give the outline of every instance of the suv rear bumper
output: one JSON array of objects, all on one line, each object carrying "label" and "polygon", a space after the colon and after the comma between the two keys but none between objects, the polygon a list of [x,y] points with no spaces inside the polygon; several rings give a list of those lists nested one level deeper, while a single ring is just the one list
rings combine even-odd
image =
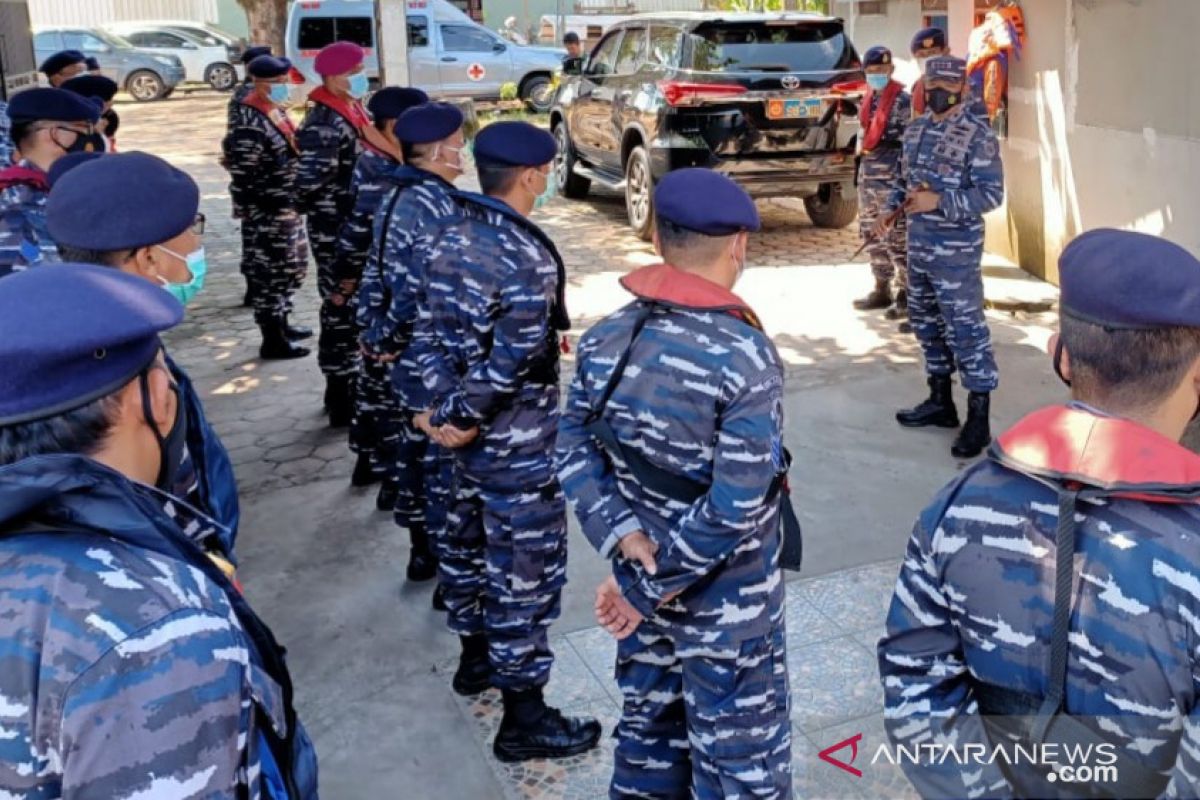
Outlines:
[{"label": "suv rear bumper", "polygon": [[853,151],[828,151],[796,156],[736,158],[718,158],[708,149],[669,147],[653,147],[650,154],[653,174],[656,182],[672,170],[687,167],[705,167],[727,175],[735,180],[753,197],[793,196],[804,197],[816,193],[822,184],[854,184],[857,170],[856,158]]}]

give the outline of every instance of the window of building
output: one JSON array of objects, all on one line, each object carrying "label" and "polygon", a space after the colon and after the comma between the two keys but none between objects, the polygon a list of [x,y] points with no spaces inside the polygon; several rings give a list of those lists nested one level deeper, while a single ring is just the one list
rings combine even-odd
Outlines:
[{"label": "window of building", "polygon": [[886,15],[887,11],[886,0],[860,0],[856,8],[858,15]]}]

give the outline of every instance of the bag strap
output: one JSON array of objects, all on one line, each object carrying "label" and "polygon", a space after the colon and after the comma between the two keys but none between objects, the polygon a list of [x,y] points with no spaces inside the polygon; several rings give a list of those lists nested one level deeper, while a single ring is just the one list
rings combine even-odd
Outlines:
[{"label": "bag strap", "polygon": [[1075,515],[1078,497],[1078,489],[1064,489],[1059,492],[1058,522],[1056,536],[1056,577],[1051,646],[1047,664],[1047,692],[1037,713],[1038,719],[1033,732],[1035,741],[1043,741],[1051,721],[1062,709],[1065,697],[1066,686],[1069,627],[1072,608],[1074,561],[1076,526]]},{"label": "bag strap", "polygon": [[586,419],[586,423],[590,424],[601,417],[626,368],[632,353],[633,347],[648,320],[654,313],[658,306],[655,302],[639,301],[640,309],[638,314],[635,318],[629,342],[620,356],[611,373],[598,402]]}]

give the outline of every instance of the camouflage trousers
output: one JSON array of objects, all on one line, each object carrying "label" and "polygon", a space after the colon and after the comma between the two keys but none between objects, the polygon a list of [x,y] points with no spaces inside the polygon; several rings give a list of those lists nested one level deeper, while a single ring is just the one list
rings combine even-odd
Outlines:
[{"label": "camouflage trousers", "polygon": [[908,299],[910,322],[923,350],[927,375],[949,375],[958,369],[963,387],[971,392],[992,392],[998,385],[998,372],[984,311],[984,296],[981,266],[983,247],[983,221],[969,224],[952,223],[922,215],[910,220],[908,242],[910,276]]},{"label": "camouflage trousers", "polygon": [[263,324],[280,319],[293,311],[293,295],[301,286],[307,270],[308,246],[303,219],[295,210],[265,212],[247,209],[242,219],[243,233],[243,265],[246,273],[256,323]]},{"label": "camouflage trousers", "polygon": [[364,358],[355,382],[354,409],[349,435],[350,449],[356,453],[370,455],[377,466],[386,469],[390,475],[397,461],[403,413],[393,393],[391,377],[394,363]]},{"label": "camouflage trousers", "polygon": [[[456,470],[446,530],[439,538],[439,584],[444,588],[450,630],[460,635],[486,634],[494,684],[501,689],[521,690],[545,685],[554,659],[548,644],[548,628],[559,615],[561,590],[566,579],[566,510],[564,496],[556,480],[517,491],[496,491],[486,487],[472,476],[462,473],[461,462]],[[546,449],[547,470],[551,469],[552,449]],[[511,465],[496,464],[495,471],[511,471]]]},{"label": "camouflage trousers", "polygon": [[454,460],[451,452],[433,443],[412,424],[410,412],[404,411],[401,417],[395,461],[390,474],[396,482],[398,493],[393,515],[397,526],[408,528],[414,524],[423,525],[432,533],[445,527]]},{"label": "camouflage trousers", "polygon": [[339,289],[335,271],[340,218],[326,214],[310,214],[308,218],[308,232],[317,268],[318,290],[321,301],[319,312],[318,365],[325,376],[351,376],[358,372],[361,363],[356,320],[356,304],[350,301],[337,306],[329,298]]},{"label": "camouflage trousers", "polygon": [[631,798],[718,800],[729,798],[792,798],[790,701],[784,629],[782,624],[768,635],[725,646],[682,644],[650,618],[641,623],[634,635],[618,642],[615,674],[623,696],[623,711],[617,729],[610,797],[616,800]]},{"label": "camouflage trousers", "polygon": [[[872,273],[877,281],[889,281],[895,291],[905,290],[907,285],[908,267],[907,236],[907,221],[905,215],[900,215],[884,240],[867,244],[867,251],[870,257]],[[891,190],[886,183],[866,180],[859,183],[859,235],[866,240],[884,208]]]}]

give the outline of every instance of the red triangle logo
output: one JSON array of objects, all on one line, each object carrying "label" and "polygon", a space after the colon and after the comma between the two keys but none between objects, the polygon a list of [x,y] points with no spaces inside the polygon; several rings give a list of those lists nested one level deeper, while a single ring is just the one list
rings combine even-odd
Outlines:
[{"label": "red triangle logo", "polygon": [[[857,777],[862,777],[862,771],[852,766],[857,756],[858,750],[858,743],[863,737],[863,733],[858,733],[819,752],[819,758]],[[847,747],[851,749],[849,761],[845,762],[830,755]]]}]

